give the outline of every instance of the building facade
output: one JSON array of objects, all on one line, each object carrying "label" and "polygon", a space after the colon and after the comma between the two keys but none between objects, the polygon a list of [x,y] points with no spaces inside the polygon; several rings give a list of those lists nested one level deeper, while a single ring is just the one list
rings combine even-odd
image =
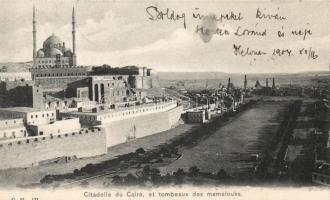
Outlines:
[{"label": "building facade", "polygon": [[31,70],[33,80],[34,79],[42,77],[51,77],[82,76],[86,76],[87,72],[86,68],[77,66],[76,46],[75,33],[76,35],[75,23],[76,25],[75,17],[75,13],[73,8],[72,15],[72,39],[73,43],[72,46],[72,50],[66,47],[66,45],[57,35],[53,34],[46,39],[43,43],[42,48],[36,51],[37,45],[37,31],[36,24],[37,26],[35,8],[33,8],[33,67]]},{"label": "building facade", "polygon": [[17,138],[25,137],[27,136],[27,132],[22,118],[17,118],[15,119],[0,119],[0,140],[12,139]]}]

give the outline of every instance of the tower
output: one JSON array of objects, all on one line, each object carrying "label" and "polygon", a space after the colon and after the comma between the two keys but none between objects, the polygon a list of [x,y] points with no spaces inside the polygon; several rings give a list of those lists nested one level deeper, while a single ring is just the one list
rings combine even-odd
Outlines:
[{"label": "tower", "polygon": [[227,89],[228,91],[231,90],[231,81],[230,76],[228,80]]},{"label": "tower", "polygon": [[33,34],[33,57],[34,59],[37,55],[36,50],[36,26],[35,11],[35,6],[33,6],[33,23],[32,21],[33,25],[33,32],[32,30]]},{"label": "tower", "polygon": [[247,76],[245,74],[244,79],[244,90],[248,89],[247,88]]},{"label": "tower", "polygon": [[72,46],[73,50],[73,61],[72,65],[75,66],[76,66],[76,47],[75,32],[76,34],[75,26],[76,22],[75,21],[75,11],[73,6],[72,15],[72,36],[73,48]]},{"label": "tower", "polygon": [[266,78],[266,88],[268,88],[268,78]]},{"label": "tower", "polygon": [[274,91],[275,87],[275,78],[273,76],[272,84],[272,88]]}]

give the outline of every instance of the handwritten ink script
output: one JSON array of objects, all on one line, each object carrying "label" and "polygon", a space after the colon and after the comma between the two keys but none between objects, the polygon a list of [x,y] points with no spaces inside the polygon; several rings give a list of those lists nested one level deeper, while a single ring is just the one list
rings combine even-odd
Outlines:
[{"label": "handwritten ink script", "polygon": [[[241,11],[229,11],[221,12],[221,8],[217,14],[202,14],[202,10],[198,8],[194,8],[191,12],[187,13],[169,8],[160,8],[156,6],[150,6],[145,9],[148,19],[155,22],[159,21],[176,23],[186,29],[188,29],[189,21],[197,23],[193,28],[195,33],[199,34],[200,37],[205,43],[210,42],[213,37],[230,38],[233,42],[231,50],[235,56],[249,58],[253,57],[254,60],[261,57],[269,56],[273,58],[290,58],[300,56],[312,61],[318,59],[319,55],[316,49],[309,43],[310,46],[298,45],[285,45],[287,41],[305,41],[311,38],[314,33],[308,22],[286,26],[284,25],[291,24],[290,19],[280,8],[270,9],[260,7],[256,7],[249,11],[249,15]],[[255,41],[255,43],[269,39],[267,48],[263,48],[251,42],[247,45],[240,41]],[[275,40],[280,41],[276,44]],[[277,26],[272,26],[273,23]]]}]

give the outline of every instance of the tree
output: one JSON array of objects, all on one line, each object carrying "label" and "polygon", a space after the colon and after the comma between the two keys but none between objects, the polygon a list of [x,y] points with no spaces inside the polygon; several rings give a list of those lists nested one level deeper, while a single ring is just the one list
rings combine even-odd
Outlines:
[{"label": "tree", "polygon": [[217,173],[216,175],[218,179],[225,179],[229,178],[228,174],[226,173],[224,169],[220,169]]},{"label": "tree", "polygon": [[147,165],[143,167],[142,172],[143,175],[149,175],[151,171],[150,167],[151,166]]},{"label": "tree", "polygon": [[146,151],[142,148],[138,148],[135,152],[139,154],[144,154],[145,152]]},{"label": "tree", "polygon": [[123,182],[122,178],[120,176],[116,175],[117,176],[114,176],[111,182],[116,185],[121,185]]},{"label": "tree", "polygon": [[129,174],[128,173],[126,177],[124,177],[123,181],[124,179],[123,183],[125,183],[127,185],[135,185],[137,182],[137,178],[130,173]]},{"label": "tree", "polygon": [[197,166],[193,166],[189,168],[189,175],[193,176],[197,176],[199,174],[200,170]]},{"label": "tree", "polygon": [[183,169],[179,168],[176,172],[173,173],[175,179],[175,183],[178,184],[182,184],[183,182],[185,173]]}]

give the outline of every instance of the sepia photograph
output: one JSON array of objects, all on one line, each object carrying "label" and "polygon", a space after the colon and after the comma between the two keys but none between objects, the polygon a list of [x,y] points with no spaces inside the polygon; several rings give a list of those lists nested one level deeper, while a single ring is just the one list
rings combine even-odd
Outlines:
[{"label": "sepia photograph", "polygon": [[287,199],[330,199],[330,1],[278,0],[208,0],[204,1],[192,0],[121,0],[0,0],[0,200],[95,199]]}]

